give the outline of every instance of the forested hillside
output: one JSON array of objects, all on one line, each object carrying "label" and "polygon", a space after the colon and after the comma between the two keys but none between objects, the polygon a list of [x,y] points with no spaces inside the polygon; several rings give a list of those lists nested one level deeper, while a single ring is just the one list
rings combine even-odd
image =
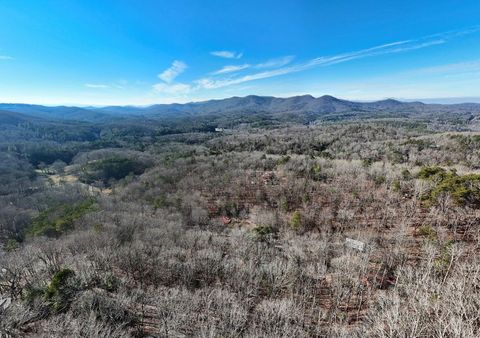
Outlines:
[{"label": "forested hillside", "polygon": [[403,102],[391,99],[371,102],[357,102],[340,99],[327,95],[316,98],[310,95],[296,96],[284,98],[251,95],[244,97],[238,97],[181,104],[158,104],[147,106],[116,106],[94,107],[59,106],[48,106],[21,104],[10,104],[0,103],[0,111],[23,114],[46,119],[75,120],[80,121],[101,122],[136,117],[162,119],[176,119],[180,118],[184,120],[201,118],[220,123],[237,123],[241,120],[259,120],[308,123],[318,120],[352,116],[367,118],[372,116],[376,118],[382,115],[388,117],[397,117],[401,116],[429,118],[446,117],[451,114],[472,119],[477,117],[480,113],[480,104],[476,103],[450,104],[427,104],[420,102]]},{"label": "forested hillside", "polygon": [[[1,111],[0,121],[0,335],[36,337],[208,337],[479,337],[480,283],[480,138],[477,106],[461,105],[457,109],[388,100],[371,104],[368,110],[343,109],[347,102],[324,96],[330,108],[309,110],[318,100],[308,96],[297,100],[298,107],[272,98],[238,98],[245,109],[214,108],[186,114],[176,112],[163,116],[137,113],[113,118],[107,116],[120,108],[110,107],[92,121],[82,118]],[[254,111],[267,100],[272,109]]]}]

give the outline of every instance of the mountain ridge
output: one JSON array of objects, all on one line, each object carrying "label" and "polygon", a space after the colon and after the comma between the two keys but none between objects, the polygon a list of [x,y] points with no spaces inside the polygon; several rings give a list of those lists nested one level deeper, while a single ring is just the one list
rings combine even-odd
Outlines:
[{"label": "mountain ridge", "polygon": [[191,117],[209,115],[222,115],[232,113],[266,113],[275,115],[284,114],[311,114],[320,116],[326,114],[359,113],[374,113],[378,112],[399,113],[444,113],[448,112],[455,113],[480,113],[480,103],[464,103],[446,104],[424,103],[419,101],[407,102],[391,99],[368,102],[351,101],[337,98],[326,94],[317,98],[309,94],[284,98],[265,96],[250,95],[243,97],[236,96],[228,98],[186,103],[156,104],[143,107],[135,106],[115,106],[93,107],[61,106],[47,106],[27,104],[7,103],[0,103],[0,110],[14,112],[41,118],[53,118],[69,120],[92,121],[121,117],[139,116],[156,118],[169,117]]}]

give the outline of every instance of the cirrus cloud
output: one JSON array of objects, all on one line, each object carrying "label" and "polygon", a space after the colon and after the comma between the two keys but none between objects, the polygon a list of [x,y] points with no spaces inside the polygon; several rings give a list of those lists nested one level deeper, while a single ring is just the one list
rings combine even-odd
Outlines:
[{"label": "cirrus cloud", "polygon": [[295,57],[291,55],[290,55],[288,56],[287,56],[271,59],[261,63],[255,65],[255,68],[272,68],[285,66],[293,61]]},{"label": "cirrus cloud", "polygon": [[[181,95],[233,86],[253,81],[270,78],[303,71],[318,67],[326,67],[361,59],[383,55],[409,52],[444,44],[451,40],[464,35],[480,32],[480,27],[474,27],[464,30],[444,32],[414,39],[397,41],[378,45],[368,48],[331,55],[326,55],[297,62],[293,62],[295,57],[290,55],[266,60],[255,64],[228,65],[186,84],[182,83],[174,84],[170,83],[176,76],[167,76],[163,79],[165,83],[154,85],[155,91],[172,95]],[[220,57],[230,59],[239,59],[243,54],[232,51],[217,51],[210,54]],[[456,65],[454,67],[473,69],[477,67],[476,62]],[[433,69],[432,71],[443,71],[443,69]],[[186,66],[180,67],[182,72]],[[240,72],[247,69],[250,71]]]},{"label": "cirrus cloud", "polygon": [[228,65],[218,70],[213,73],[215,75],[229,73],[237,72],[248,68],[251,67],[249,64],[246,64],[242,65]]},{"label": "cirrus cloud", "polygon": [[181,61],[177,60],[175,60],[170,67],[165,70],[160,74],[158,76],[161,80],[167,83],[171,83],[177,77],[186,70],[187,66],[187,64]]},{"label": "cirrus cloud", "polygon": [[324,66],[329,66],[354,60],[374,56],[404,52],[428,47],[445,43],[448,39],[444,38],[439,38],[433,39],[430,37],[414,40],[407,40],[394,42],[373,47],[356,51],[339,54],[331,56],[321,56],[304,62],[259,72],[236,77],[222,78],[204,78],[196,81],[197,85],[205,89],[215,89],[247,82],[274,77],[302,71],[316,67]]},{"label": "cirrus cloud", "polygon": [[242,58],[243,54],[244,53],[239,53],[232,51],[228,51],[222,50],[224,51],[213,51],[210,53],[211,55],[223,58],[232,59],[238,59]]},{"label": "cirrus cloud", "polygon": [[188,94],[191,90],[192,89],[190,85],[181,83],[173,84],[160,83],[153,85],[153,88],[156,92],[171,95],[183,95]]}]

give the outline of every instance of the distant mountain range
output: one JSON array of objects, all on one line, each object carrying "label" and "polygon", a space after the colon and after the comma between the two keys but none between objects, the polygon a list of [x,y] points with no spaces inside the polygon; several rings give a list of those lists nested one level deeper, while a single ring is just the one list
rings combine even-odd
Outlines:
[{"label": "distant mountain range", "polygon": [[364,114],[371,113],[427,114],[446,113],[474,114],[476,117],[480,112],[480,104],[476,103],[448,104],[427,104],[420,102],[403,102],[391,99],[372,102],[356,102],[340,99],[327,95],[316,98],[310,95],[297,96],[286,98],[255,96],[251,95],[244,97],[233,97],[225,99],[181,104],[158,104],[145,107],[131,106],[81,107],[57,106],[53,107],[38,105],[0,103],[0,119],[14,119],[6,113],[9,112],[18,113],[44,119],[57,119],[87,121],[96,121],[129,117],[164,118],[206,116],[212,115],[223,116],[233,113],[251,114],[256,113],[268,114],[276,117],[284,115],[308,115],[314,118],[329,115],[352,113]]},{"label": "distant mountain range", "polygon": [[22,104],[0,103],[0,111],[7,112],[13,112],[46,119],[62,119],[69,120],[92,121],[108,117],[110,115],[98,111],[86,108],[67,106],[47,106],[26,104]]}]

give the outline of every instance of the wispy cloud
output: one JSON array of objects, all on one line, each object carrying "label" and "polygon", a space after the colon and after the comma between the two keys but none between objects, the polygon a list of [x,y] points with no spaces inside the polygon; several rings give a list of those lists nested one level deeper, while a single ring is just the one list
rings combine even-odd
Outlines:
[{"label": "wispy cloud", "polygon": [[173,83],[174,80],[182,73],[187,69],[187,65],[184,61],[175,60],[169,68],[164,71],[157,76],[164,82],[155,84],[152,87],[155,92],[175,96],[188,94],[191,90],[191,85],[182,83]]},{"label": "wispy cloud", "polygon": [[213,74],[215,75],[229,73],[237,72],[251,67],[252,66],[248,64],[245,64],[241,65],[229,65],[225,66],[217,71],[216,70]]},{"label": "wispy cloud", "polygon": [[223,58],[232,59],[238,59],[242,58],[243,54],[244,53],[238,53],[234,51],[227,51],[223,50],[225,51],[214,51],[210,53],[212,55]]},{"label": "wispy cloud", "polygon": [[[397,41],[359,50],[332,55],[321,56],[301,62],[294,62],[295,57],[290,55],[267,60],[256,64],[228,65],[190,83],[172,83],[177,76],[186,69],[186,64],[180,61],[175,61],[170,68],[158,76],[163,82],[152,86],[155,92],[176,96],[185,97],[190,94],[203,90],[217,89],[263,79],[270,78],[303,71],[318,67],[325,67],[370,57],[391,54],[403,53],[444,44],[451,40],[464,35],[480,32],[480,26],[468,28],[464,30],[445,32],[408,40]],[[243,54],[232,51],[215,51],[210,54],[220,57],[230,59],[239,59]],[[433,69],[424,71],[443,71],[452,68],[478,69],[477,61],[472,63],[449,65],[447,69]]]},{"label": "wispy cloud", "polygon": [[268,60],[262,63],[257,64],[256,63],[255,68],[273,68],[285,66],[293,61],[295,57],[293,56],[285,56],[283,57]]},{"label": "wispy cloud", "polygon": [[449,40],[450,39],[454,38],[471,34],[480,32],[480,25],[477,25],[461,30],[455,30],[438,33],[433,34],[428,36],[426,36],[422,39],[433,39],[440,38]]},{"label": "wispy cloud", "polygon": [[286,56],[272,59],[270,59],[264,62],[252,65],[251,64],[235,65],[229,65],[225,66],[218,70],[212,73],[213,75],[217,75],[236,72],[250,68],[255,68],[259,69],[268,68],[275,68],[282,67],[290,63],[294,60],[294,56]]},{"label": "wispy cloud", "polygon": [[6,55],[0,55],[0,60],[12,60],[13,58],[13,57]]},{"label": "wispy cloud", "polygon": [[469,73],[476,72],[480,71],[480,60],[473,60],[473,61],[445,64],[437,66],[423,68],[415,70],[414,72],[420,74],[440,74],[457,73],[455,74],[467,72]]},{"label": "wispy cloud", "polygon": [[103,84],[96,84],[88,83],[84,85],[86,86],[85,87],[97,89],[105,89],[110,87],[109,85]]},{"label": "wispy cloud", "polygon": [[221,78],[204,78],[196,81],[197,85],[206,89],[214,89],[256,80],[264,79],[288,74],[302,71],[316,67],[332,65],[363,58],[381,55],[399,53],[428,47],[445,43],[452,35],[450,33],[442,35],[440,34],[419,39],[411,40],[398,41],[361,50],[339,54],[331,56],[323,56],[312,59],[305,62],[270,70],[259,72],[237,77]]},{"label": "wispy cloud", "polygon": [[158,76],[161,80],[167,83],[171,83],[177,76],[184,72],[187,67],[186,63],[185,63],[181,61],[175,60],[169,68],[164,71],[160,74]]},{"label": "wispy cloud", "polygon": [[156,92],[175,96],[188,94],[191,90],[192,89],[190,85],[181,83],[174,84],[158,83],[153,86],[153,88]]}]

